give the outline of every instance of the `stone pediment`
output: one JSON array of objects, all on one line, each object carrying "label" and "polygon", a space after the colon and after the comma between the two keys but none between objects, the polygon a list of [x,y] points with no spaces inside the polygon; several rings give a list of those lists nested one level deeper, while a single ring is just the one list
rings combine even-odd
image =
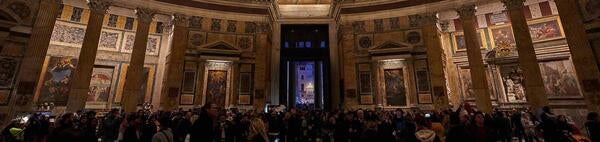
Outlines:
[{"label": "stone pediment", "polygon": [[200,52],[205,53],[224,54],[240,54],[241,52],[241,51],[230,44],[226,42],[222,41],[218,41],[216,42],[210,43],[202,46],[199,48]]},{"label": "stone pediment", "polygon": [[391,41],[387,41],[375,46],[368,50],[368,51],[370,54],[389,53],[404,52],[408,52],[412,51],[413,47],[409,44],[398,42]]}]

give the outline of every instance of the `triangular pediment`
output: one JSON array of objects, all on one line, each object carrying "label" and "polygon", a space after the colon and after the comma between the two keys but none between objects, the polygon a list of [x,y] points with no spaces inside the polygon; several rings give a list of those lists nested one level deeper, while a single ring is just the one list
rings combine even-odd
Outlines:
[{"label": "triangular pediment", "polygon": [[413,47],[411,45],[404,43],[400,42],[388,41],[387,41],[380,44],[369,49],[369,52],[373,54],[378,53],[385,53],[400,52],[411,51]]},{"label": "triangular pediment", "polygon": [[222,50],[226,50],[237,51],[239,50],[230,44],[226,42],[222,41],[216,41],[218,42],[214,42],[200,47],[205,49]]}]

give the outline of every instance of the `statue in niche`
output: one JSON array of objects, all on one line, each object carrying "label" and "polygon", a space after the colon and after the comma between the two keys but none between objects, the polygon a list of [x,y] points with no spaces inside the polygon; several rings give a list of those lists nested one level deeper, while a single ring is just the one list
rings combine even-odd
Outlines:
[{"label": "statue in niche", "polygon": [[524,101],[525,101],[525,97],[523,84],[523,80],[522,71],[518,69],[515,69],[509,73],[508,74],[508,75],[504,77],[504,81],[506,89],[506,92],[508,99],[509,102]]}]

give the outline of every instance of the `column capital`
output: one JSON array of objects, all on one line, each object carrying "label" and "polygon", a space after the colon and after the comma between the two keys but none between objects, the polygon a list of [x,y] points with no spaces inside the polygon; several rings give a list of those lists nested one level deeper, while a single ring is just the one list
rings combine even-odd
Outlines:
[{"label": "column capital", "polygon": [[137,7],[135,11],[138,18],[139,22],[148,23],[150,23],[152,21],[153,17],[157,12],[158,11],[149,8],[141,7]]},{"label": "column capital", "polygon": [[515,9],[519,9],[523,7],[523,2],[524,4],[525,0],[501,0],[504,5],[504,7],[508,10]]},{"label": "column capital", "polygon": [[434,24],[433,25],[437,24],[438,20],[439,20],[438,16],[436,12],[429,12],[431,13],[426,13],[420,14],[421,19],[419,20],[421,20],[421,24],[424,25],[430,25]]},{"label": "column capital", "polygon": [[54,0],[55,3],[59,4],[63,4],[63,0]]},{"label": "column capital", "polygon": [[173,14],[171,23],[178,26],[186,26],[188,21],[188,16],[184,14],[180,13],[176,13],[174,14]]},{"label": "column capital", "polygon": [[460,17],[460,19],[471,18],[473,18],[475,15],[476,9],[475,5],[464,5],[456,9],[456,11]]},{"label": "column capital", "polygon": [[[89,7],[91,12],[99,13],[104,14],[106,14],[109,8],[112,3],[112,0],[87,0],[88,4]],[[61,1],[63,0],[59,0]]]}]

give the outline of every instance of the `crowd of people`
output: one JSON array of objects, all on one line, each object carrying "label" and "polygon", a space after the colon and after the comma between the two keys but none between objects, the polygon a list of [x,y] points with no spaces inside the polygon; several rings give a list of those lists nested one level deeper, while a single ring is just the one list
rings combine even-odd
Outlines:
[{"label": "crowd of people", "polygon": [[151,112],[147,110],[141,110],[136,113],[121,113],[115,109],[100,117],[94,111],[71,113],[66,113],[57,118],[55,123],[47,116],[33,113],[26,122],[19,120],[12,121],[2,132],[2,140],[8,142],[116,142],[264,142],[362,142],[366,141],[379,142],[502,142],[516,141],[541,142],[600,141],[600,121],[598,113],[592,112],[588,114],[588,121],[585,125],[585,134],[571,122],[566,116],[554,114],[548,106],[538,113],[525,110],[501,111],[497,110],[491,113],[484,113],[468,108],[459,107],[458,109],[433,112],[415,110],[405,111],[400,109],[392,110],[374,109],[340,110],[326,111],[289,108],[285,109],[274,109],[268,112],[248,111],[242,111],[235,109],[218,109],[217,105],[208,103],[198,110],[179,110],[171,112]]}]

